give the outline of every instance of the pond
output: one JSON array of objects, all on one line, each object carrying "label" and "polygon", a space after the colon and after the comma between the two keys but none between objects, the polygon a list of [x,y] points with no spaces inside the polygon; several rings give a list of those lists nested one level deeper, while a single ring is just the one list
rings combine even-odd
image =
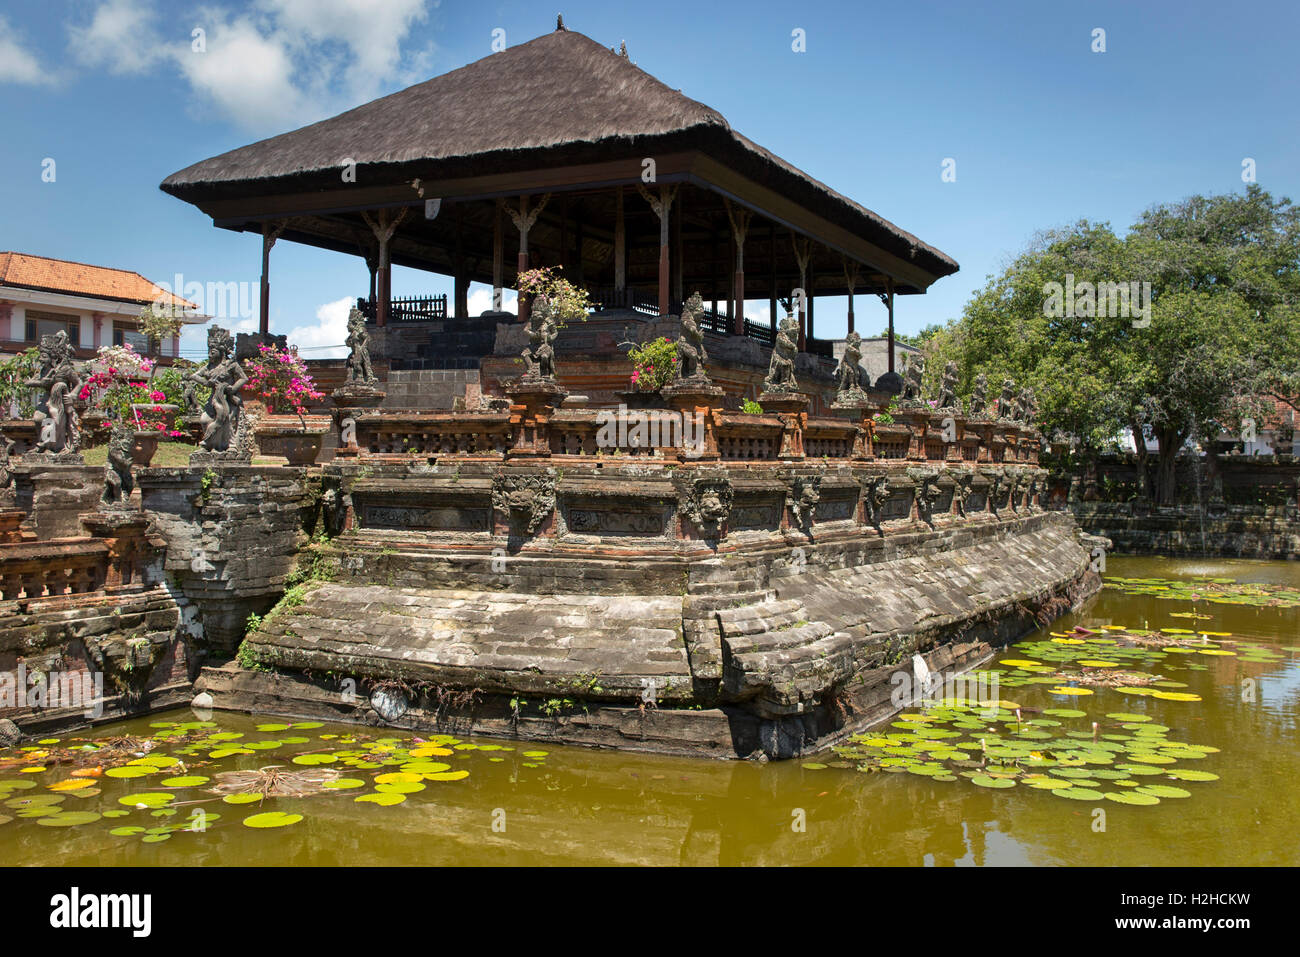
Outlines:
[{"label": "pond", "polygon": [[[1300,564],[1112,557],[1106,570],[1108,586],[1090,605],[1007,649],[983,669],[997,694],[909,710],[904,717],[821,755],[766,765],[671,758],[216,713],[209,725],[187,710],[110,725],[0,752],[0,863],[31,865],[355,865],[450,864],[1271,865],[1300,865],[1294,822],[1300,818],[1300,758],[1295,735],[1300,706]],[[257,791],[268,786],[302,794],[261,798]],[[89,740],[125,749],[78,752]],[[269,765],[281,765],[280,776],[244,774]]]}]

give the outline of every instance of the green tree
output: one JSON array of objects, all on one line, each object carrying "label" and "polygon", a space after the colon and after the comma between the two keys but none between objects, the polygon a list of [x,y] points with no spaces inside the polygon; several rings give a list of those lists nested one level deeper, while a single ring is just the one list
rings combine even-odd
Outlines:
[{"label": "green tree", "polygon": [[[1040,404],[1040,427],[1076,436],[1087,455],[1101,450],[1125,427],[1133,430],[1146,483],[1146,436],[1158,442],[1156,480],[1144,490],[1163,505],[1174,502],[1176,458],[1189,440],[1208,441],[1223,428],[1236,432],[1243,415],[1260,415],[1260,396],[1275,395],[1295,404],[1300,382],[1300,210],[1252,184],[1244,193],[1190,199],[1149,208],[1122,239],[1106,225],[1082,221],[1066,229],[1040,234],[1023,253],[970,300],[960,319],[927,339],[927,378],[937,381],[948,358],[960,361],[965,390],[980,372],[987,376],[990,396],[996,395],[1005,376],[1033,388]],[[1149,301],[1139,285],[1126,310],[1096,297],[1075,302],[1073,311],[1050,308],[1052,283],[1077,289],[1100,289],[1102,284],[1149,283]]]}]

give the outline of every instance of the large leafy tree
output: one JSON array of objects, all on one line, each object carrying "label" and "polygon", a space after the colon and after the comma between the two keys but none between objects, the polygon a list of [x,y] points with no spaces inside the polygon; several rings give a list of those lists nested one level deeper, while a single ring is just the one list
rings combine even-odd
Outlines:
[{"label": "large leafy tree", "polygon": [[[1243,416],[1261,414],[1260,396],[1276,396],[1294,405],[1300,392],[1300,209],[1252,184],[1244,193],[1190,199],[1149,208],[1122,239],[1106,225],[1082,221],[1067,229],[1042,234],[968,302],[961,318],[930,338],[928,375],[937,376],[948,358],[959,360],[967,390],[976,373],[987,374],[992,394],[1007,375],[1034,388],[1039,399],[1042,427],[1076,436],[1086,452],[1100,450],[1124,427],[1157,440],[1159,451],[1153,497],[1162,504],[1175,501],[1175,459],[1189,440],[1211,440],[1223,427],[1235,432]],[[1048,306],[1050,284],[1150,283],[1149,311],[1077,308],[1061,316]],[[1138,441],[1138,455],[1146,462],[1145,442]],[[1146,305],[1140,296],[1131,306]]]}]

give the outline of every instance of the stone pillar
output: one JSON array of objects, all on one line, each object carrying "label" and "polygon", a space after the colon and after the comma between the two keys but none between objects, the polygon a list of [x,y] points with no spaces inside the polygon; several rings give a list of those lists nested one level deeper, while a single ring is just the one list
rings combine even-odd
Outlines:
[{"label": "stone pillar", "polygon": [[102,338],[103,322],[105,317],[102,312],[93,312],[91,315],[92,320],[93,338],[93,347],[96,351],[103,345]]}]

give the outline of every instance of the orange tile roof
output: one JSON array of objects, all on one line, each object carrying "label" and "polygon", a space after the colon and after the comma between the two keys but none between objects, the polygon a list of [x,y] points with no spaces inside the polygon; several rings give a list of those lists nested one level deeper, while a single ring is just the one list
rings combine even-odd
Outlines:
[{"label": "orange tile roof", "polygon": [[13,252],[0,252],[0,287],[9,286],[145,304],[164,296],[171,304],[187,308],[197,308],[195,304],[170,293],[164,293],[160,288],[137,272]]}]

